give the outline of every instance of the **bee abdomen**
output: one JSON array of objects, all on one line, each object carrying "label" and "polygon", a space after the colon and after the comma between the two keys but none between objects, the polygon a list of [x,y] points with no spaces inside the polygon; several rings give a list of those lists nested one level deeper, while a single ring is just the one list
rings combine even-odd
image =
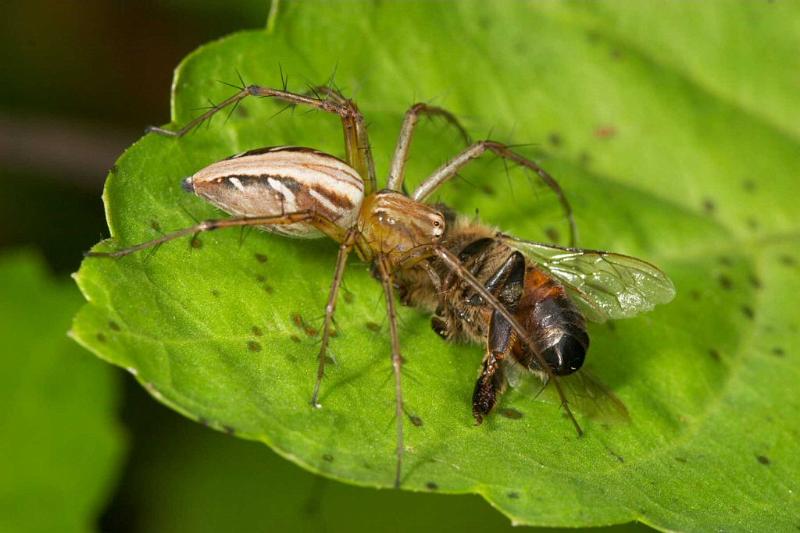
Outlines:
[{"label": "bee abdomen", "polygon": [[[583,317],[568,297],[563,287],[551,278],[535,268],[530,268],[526,274],[525,289],[516,315],[531,334],[541,356],[555,375],[568,375],[580,369],[583,364],[589,345],[589,339]],[[521,345],[516,354],[528,368],[536,369],[541,366],[537,358]]]}]

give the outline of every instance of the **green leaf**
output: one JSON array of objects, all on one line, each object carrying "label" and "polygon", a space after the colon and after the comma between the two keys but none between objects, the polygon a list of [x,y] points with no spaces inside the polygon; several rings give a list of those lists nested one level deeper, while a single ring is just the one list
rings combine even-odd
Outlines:
[{"label": "green leaf", "polygon": [[0,417],[0,530],[7,532],[36,531],[92,531],[113,484],[124,446],[121,430],[116,422],[117,386],[115,372],[92,357],[66,337],[71,317],[79,306],[80,298],[74,287],[48,278],[39,259],[28,253],[0,257],[0,375],[2,379],[0,398],[4,413]]},{"label": "green leaf", "polygon": [[[481,347],[444,344],[430,329],[427,316],[411,308],[400,311],[406,408],[424,424],[407,424],[404,489],[479,493],[518,524],[582,526],[639,521],[664,529],[786,529],[800,524],[796,482],[800,468],[796,431],[800,401],[790,392],[798,377],[798,309],[790,297],[798,292],[800,113],[796,101],[798,10],[795,5],[718,2],[660,5],[658,12],[624,3],[459,3],[349,3],[288,3],[271,32],[243,32],[205,46],[187,58],[175,73],[172,128],[187,123],[208,100],[219,101],[232,93],[219,79],[281,86],[280,64],[296,90],[326,81],[335,70],[337,84],[356,98],[367,118],[379,173],[385,174],[404,110],[415,100],[433,100],[459,115],[476,138],[491,130],[501,140],[539,143],[528,150],[561,182],[575,208],[583,246],[624,252],[653,261],[671,274],[679,292],[674,302],[639,318],[593,327],[588,367],[624,401],[633,417],[629,425],[607,426],[584,418],[587,435],[578,440],[552,401],[536,401],[522,390],[506,393],[500,407],[522,413],[521,419],[496,414],[476,428],[469,412]],[[294,241],[254,232],[244,238],[233,231],[201,235],[199,250],[181,241],[117,261],[90,259],[76,277],[89,302],[75,319],[74,336],[98,355],[133,372],[155,397],[186,415],[242,437],[264,441],[282,455],[317,473],[366,486],[390,486],[394,464],[393,391],[381,291],[364,265],[351,261],[331,350],[337,362],[324,379],[321,411],[307,406],[314,381],[316,338],[336,253],[335,243]],[[335,118],[299,110],[274,115],[283,108],[272,101],[245,101],[242,111],[179,140],[147,135],[121,157],[106,184],[105,199],[113,240],[101,249],[119,248],[220,213],[180,191],[180,178],[230,154],[265,145],[298,144],[341,154],[341,132]],[[482,219],[520,237],[539,238],[557,215],[520,174],[487,162],[442,190],[441,199],[470,214],[479,206]],[[459,148],[457,137],[446,125],[425,123],[412,148],[409,174],[416,183]]]},{"label": "green leaf", "polygon": [[[387,530],[402,532],[480,531],[511,532],[513,528],[507,519],[492,509],[476,495],[442,495],[369,489],[340,483],[306,472],[256,443],[233,439],[176,416],[153,404],[137,411],[139,421],[132,430],[136,443],[117,499],[124,517],[126,510],[135,509],[137,529],[150,533],[184,531],[196,533],[226,531],[316,531],[357,533]],[[645,526],[625,525],[605,529],[597,533],[649,531]]]}]

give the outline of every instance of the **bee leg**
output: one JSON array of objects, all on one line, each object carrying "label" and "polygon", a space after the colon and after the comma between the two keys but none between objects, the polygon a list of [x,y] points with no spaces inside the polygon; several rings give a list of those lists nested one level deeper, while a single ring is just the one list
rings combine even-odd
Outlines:
[{"label": "bee leg", "polygon": [[422,202],[441,186],[455,176],[461,168],[488,151],[492,152],[500,157],[513,162],[536,173],[545,185],[549,187],[557,196],[569,224],[570,232],[570,246],[575,246],[577,238],[577,231],[571,206],[557,181],[535,162],[516,153],[508,145],[490,140],[483,140],[475,143],[436,170],[433,174],[420,184],[411,196],[413,200]]},{"label": "bee leg", "polygon": [[403,430],[404,418],[403,401],[401,377],[402,357],[400,351],[399,340],[397,328],[397,321],[390,264],[385,256],[379,255],[376,260],[380,274],[386,302],[391,342],[391,352],[393,372],[395,377],[396,417],[396,468],[394,484],[395,488],[400,488],[404,445],[404,434]]},{"label": "bee leg", "polygon": [[326,307],[322,331],[321,345],[318,357],[318,365],[316,381],[311,400],[311,405],[316,408],[322,407],[318,401],[321,384],[324,374],[327,352],[330,336],[330,327],[332,323],[335,311],[338,293],[340,287],[343,279],[347,258],[355,243],[356,228],[351,228],[346,234],[344,239],[340,245],[335,268],[334,275]]},{"label": "bee leg", "polygon": [[405,167],[414,131],[421,114],[430,117],[441,117],[458,130],[467,145],[471,143],[470,136],[454,115],[445,109],[423,103],[416,103],[407,110],[400,132],[391,164],[387,185],[388,190],[402,191]]},{"label": "bee leg", "polygon": [[501,364],[510,351],[513,337],[513,329],[510,323],[495,311],[491,319],[487,344],[487,353],[483,360],[481,372],[475,386],[473,394],[473,415],[479,425],[484,416],[488,415],[496,403],[499,396],[505,388],[505,378]]}]

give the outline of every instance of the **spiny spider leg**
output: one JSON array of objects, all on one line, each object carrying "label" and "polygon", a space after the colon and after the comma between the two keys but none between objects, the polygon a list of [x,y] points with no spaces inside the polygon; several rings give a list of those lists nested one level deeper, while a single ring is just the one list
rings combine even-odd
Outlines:
[{"label": "spiny spider leg", "polygon": [[284,225],[307,221],[320,226],[321,231],[327,230],[332,223],[320,215],[308,210],[279,215],[255,217],[246,217],[206,220],[192,226],[164,234],[160,237],[125,248],[111,252],[86,252],[86,257],[102,257],[119,258],[141,250],[156,246],[181,237],[222,228],[231,227],[267,225]]},{"label": "spiny spider leg", "polygon": [[397,328],[397,318],[395,306],[391,273],[391,266],[386,256],[380,254],[376,259],[385,296],[391,341],[391,350],[392,364],[395,381],[396,411],[396,453],[397,459],[396,463],[395,488],[400,488],[402,465],[404,449],[404,437],[403,433],[404,419],[403,401],[401,375],[402,359],[400,352],[399,338]]},{"label": "spiny spider leg", "polygon": [[513,151],[505,144],[490,140],[483,140],[475,143],[443,165],[422,183],[418,187],[411,196],[413,200],[421,202],[427,198],[442,185],[455,176],[460,169],[487,151],[491,151],[500,157],[514,162],[535,172],[539,177],[557,196],[568,221],[570,229],[570,241],[569,246],[575,247],[577,238],[577,231],[571,206],[558,182],[548,173],[535,162],[520,155]]},{"label": "spiny spider leg", "polygon": [[440,116],[457,129],[468,146],[471,142],[471,138],[465,129],[454,115],[445,109],[423,103],[416,103],[406,111],[391,164],[387,185],[388,189],[400,191],[403,184],[405,167],[415,128],[421,114],[429,117]]},{"label": "spiny spider leg", "polygon": [[339,248],[333,279],[325,311],[322,333],[321,345],[318,357],[319,357],[316,383],[312,395],[311,405],[316,408],[321,407],[318,400],[321,383],[324,375],[325,359],[330,336],[330,327],[334,316],[339,289],[341,285],[346,265],[347,258],[355,243],[357,229],[354,227],[347,232]]},{"label": "spiny spider leg", "polygon": [[547,381],[553,383],[559,396],[562,406],[575,428],[578,436],[583,435],[583,431],[569,406],[568,400],[558,379],[550,370],[549,366],[539,352],[530,336],[503,304],[466,268],[462,265],[459,259],[446,248],[437,244],[419,246],[409,252],[409,260],[426,256],[437,256],[447,268],[468,284],[474,290],[497,312],[508,322],[522,341],[529,347],[541,369],[546,375]]},{"label": "spiny spider leg", "polygon": [[241,88],[239,92],[224,100],[177,130],[173,131],[158,127],[150,127],[147,131],[166,136],[181,137],[218,112],[230,105],[236,104],[249,96],[274,98],[295,105],[304,105],[337,115],[341,118],[344,133],[347,161],[365,181],[365,193],[370,194],[376,190],[376,179],[373,159],[363,116],[352,101],[341,97],[329,98],[320,98],[254,85]]}]

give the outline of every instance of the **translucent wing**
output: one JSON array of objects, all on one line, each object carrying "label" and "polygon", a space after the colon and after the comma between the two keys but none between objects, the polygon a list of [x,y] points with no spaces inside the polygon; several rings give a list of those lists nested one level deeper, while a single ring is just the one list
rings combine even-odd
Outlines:
[{"label": "translucent wing", "polygon": [[629,256],[602,251],[570,248],[522,240],[506,235],[497,235],[510,246],[518,250],[563,284],[586,318],[595,322],[631,317],[650,310],[657,304],[670,302],[675,294],[674,285],[664,272],[651,264]]},{"label": "translucent wing", "polygon": [[[580,413],[593,419],[605,422],[629,422],[630,418],[628,411],[624,404],[614,393],[584,368],[577,372],[566,376],[557,377],[571,408]],[[506,379],[510,386],[527,396],[538,398],[548,387],[548,383],[543,383],[538,375],[528,370],[511,358],[503,360],[503,368]],[[554,394],[547,400],[560,401]]]}]

